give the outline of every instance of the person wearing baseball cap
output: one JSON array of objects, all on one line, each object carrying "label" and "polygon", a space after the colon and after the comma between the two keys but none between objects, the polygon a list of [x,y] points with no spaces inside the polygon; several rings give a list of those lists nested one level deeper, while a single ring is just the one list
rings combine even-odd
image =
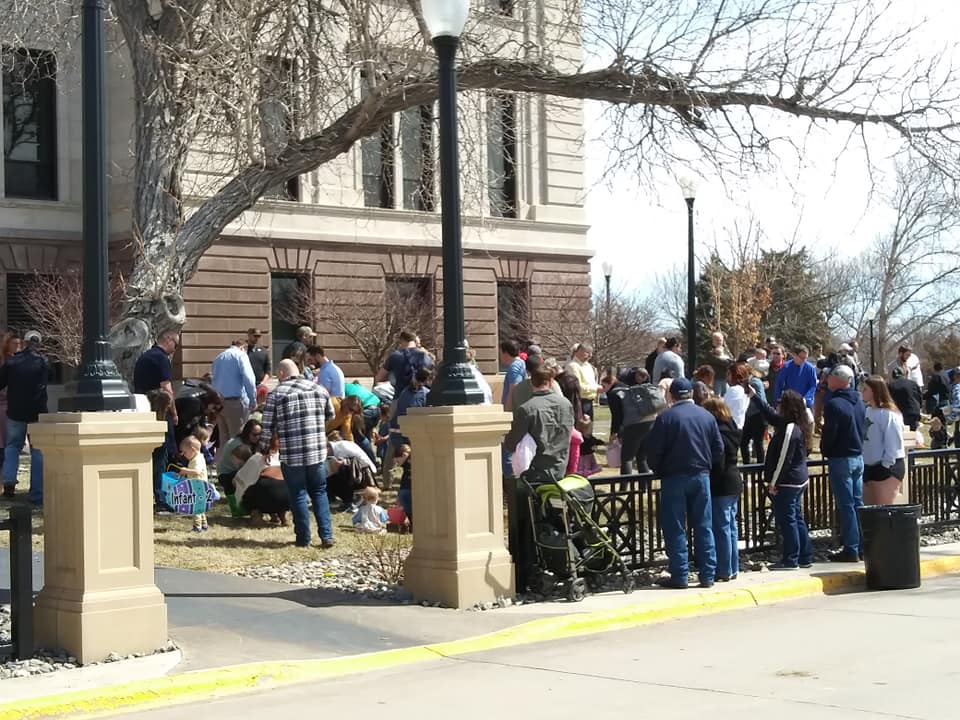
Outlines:
[{"label": "person wearing baseball cap", "polygon": [[298,328],[296,334],[296,340],[288,344],[283,351],[283,359],[289,359],[301,352],[305,355],[307,351],[307,346],[313,343],[314,338],[316,338],[316,334],[310,326],[303,325]]},{"label": "person wearing baseball cap", "polygon": [[[29,424],[37,422],[39,414],[47,412],[47,383],[50,372],[48,361],[40,352],[41,336],[35,329],[24,333],[24,349],[7,359],[0,368],[0,390],[7,389],[7,427],[3,461],[3,497],[14,498],[18,475],[20,456],[27,439]],[[31,468],[28,500],[35,505],[43,504],[43,471],[42,454],[31,444]]]},{"label": "person wearing baseball cap", "polygon": [[865,431],[865,406],[860,394],[851,386],[855,375],[848,365],[838,364],[831,369],[827,379],[828,394],[824,406],[824,422],[821,438],[821,454],[827,459],[830,483],[836,500],[836,512],[840,522],[843,547],[829,555],[830,560],[836,562],[858,562],[861,554],[860,533],[857,508],[863,505],[863,477],[864,465],[862,453]]},{"label": "person wearing baseball cap", "polygon": [[666,588],[683,589],[688,587],[689,562],[686,535],[687,521],[695,533],[695,548],[700,587],[708,588],[714,584],[717,562],[712,516],[710,485],[710,472],[714,464],[723,461],[724,446],[716,418],[692,401],[693,385],[687,378],[679,377],[672,380],[669,391],[674,401],[673,405],[660,414],[646,439],[647,463],[661,479],[660,520],[669,563],[670,577],[660,579],[657,583]]}]

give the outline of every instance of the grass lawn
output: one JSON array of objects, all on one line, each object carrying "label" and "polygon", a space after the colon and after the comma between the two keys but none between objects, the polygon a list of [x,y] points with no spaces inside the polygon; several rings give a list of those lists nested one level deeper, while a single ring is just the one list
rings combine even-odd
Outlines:
[{"label": "grass lawn", "polygon": [[[252,528],[246,519],[231,518],[226,502],[218,502],[208,513],[210,530],[205,533],[192,533],[192,517],[184,515],[158,515],[154,517],[154,544],[156,565],[161,566],[229,573],[240,568],[263,565],[278,565],[295,561],[315,560],[321,557],[334,557],[369,551],[369,540],[355,532],[351,524],[351,515],[347,513],[333,514],[333,521],[336,546],[329,550],[321,550],[319,545],[301,549],[294,545],[293,527]],[[33,545],[35,550],[43,551],[43,514],[37,511],[33,516]],[[393,504],[395,493],[385,493],[380,502],[385,507]],[[7,516],[5,511],[13,502],[7,499],[0,499],[0,515]],[[0,546],[7,546],[9,534],[0,532]],[[406,534],[400,538],[404,545],[412,544],[412,535]],[[313,542],[319,543],[313,520]]]}]

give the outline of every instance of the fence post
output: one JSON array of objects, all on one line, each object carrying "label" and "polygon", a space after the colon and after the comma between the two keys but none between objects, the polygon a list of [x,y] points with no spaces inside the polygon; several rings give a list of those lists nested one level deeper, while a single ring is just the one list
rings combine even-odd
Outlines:
[{"label": "fence post", "polygon": [[22,660],[31,657],[34,651],[33,616],[32,559],[32,519],[30,506],[24,505],[10,507],[9,514],[11,522],[10,539],[11,599],[11,615],[13,634],[13,653],[16,658]]}]

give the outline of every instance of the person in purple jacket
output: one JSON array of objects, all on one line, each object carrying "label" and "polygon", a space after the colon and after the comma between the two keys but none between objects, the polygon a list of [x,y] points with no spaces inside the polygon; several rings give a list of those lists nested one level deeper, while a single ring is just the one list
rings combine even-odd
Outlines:
[{"label": "person in purple jacket", "polygon": [[787,390],[793,390],[803,397],[807,408],[813,407],[815,393],[818,381],[816,367],[807,360],[809,353],[808,348],[803,345],[799,345],[795,348],[792,362],[784,365],[777,375],[774,397],[774,405],[779,404],[783,392]]}]

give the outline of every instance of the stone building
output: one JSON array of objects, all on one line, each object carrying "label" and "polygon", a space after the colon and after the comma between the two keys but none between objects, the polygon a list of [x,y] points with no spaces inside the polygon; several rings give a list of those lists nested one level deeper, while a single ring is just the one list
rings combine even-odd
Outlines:
[{"label": "stone building", "polygon": [[[439,344],[442,321],[439,212],[434,107],[419,107],[398,114],[382,133],[358,143],[349,153],[277,190],[231,224],[204,256],[184,292],[188,317],[176,363],[183,377],[203,374],[216,353],[254,324],[267,332],[264,341],[279,355],[298,321],[309,322],[319,333],[318,341],[350,376],[369,376],[370,370],[353,337],[343,329],[350,319],[331,317],[337,298],[347,297],[368,308],[381,308],[386,298],[401,298],[429,311],[414,320],[426,344]],[[485,373],[498,370],[497,339],[522,334],[537,338],[537,321],[555,309],[558,297],[589,297],[589,260],[583,204],[583,113],[580,101],[474,92],[465,138],[474,142],[463,163],[479,180],[464,183],[464,269],[467,334]],[[2,78],[4,153],[0,173],[0,322],[24,331],[31,323],[31,310],[21,293],[35,273],[53,274],[78,261],[81,223],[80,88],[78,58],[58,58],[56,47],[12,47],[0,31],[5,56]],[[133,92],[121,49],[111,55],[108,85],[111,186],[111,242],[117,259],[129,255]],[[550,23],[552,0],[487,2],[486,10],[520,34]],[[188,175],[197,188],[216,187],[216,179],[199,148]],[[552,50],[574,67],[582,57],[577,38],[566,30]],[[23,80],[21,69],[26,63],[44,66],[50,72]],[[292,312],[292,297],[313,299]],[[561,315],[550,322],[576,322]]]}]

